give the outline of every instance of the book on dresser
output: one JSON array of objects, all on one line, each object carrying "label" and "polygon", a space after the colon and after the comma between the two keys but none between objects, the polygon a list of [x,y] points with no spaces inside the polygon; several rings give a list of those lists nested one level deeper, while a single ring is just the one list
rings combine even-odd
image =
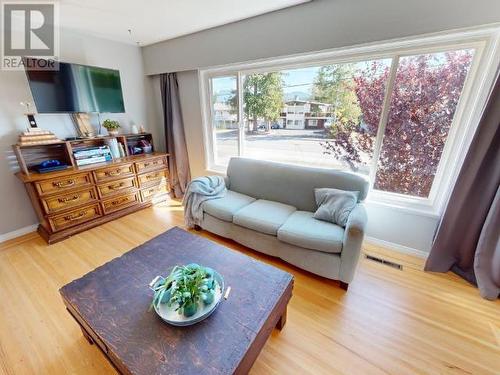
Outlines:
[{"label": "book on dresser", "polygon": [[[94,139],[63,142],[58,144],[38,146],[27,146],[13,145],[22,171],[15,174],[24,184],[29,197],[39,219],[38,233],[49,243],[57,242],[75,234],[103,223],[169,199],[168,166],[167,159],[169,154],[156,152],[146,154],[130,155],[112,159],[109,148],[106,144],[106,139]],[[44,159],[56,159],[69,165],[66,170],[43,173],[36,172],[36,166]],[[126,135],[115,138],[119,144],[127,146]],[[97,163],[88,164],[88,159],[94,159]]]},{"label": "book on dresser", "polygon": [[105,145],[103,146],[99,146],[87,148],[82,149],[73,151],[73,155],[75,159],[76,164],[79,166],[97,163],[109,161],[113,159],[109,146]]}]

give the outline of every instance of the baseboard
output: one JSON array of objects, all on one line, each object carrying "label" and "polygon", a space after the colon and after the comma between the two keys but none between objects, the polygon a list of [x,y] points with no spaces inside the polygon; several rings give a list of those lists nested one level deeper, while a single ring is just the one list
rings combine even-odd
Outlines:
[{"label": "baseboard", "polygon": [[365,236],[365,241],[370,244],[383,247],[391,250],[406,254],[413,255],[417,257],[425,259],[428,257],[428,253],[424,251],[398,244],[383,240],[368,236]]},{"label": "baseboard", "polygon": [[11,239],[33,232],[37,230],[38,224],[32,224],[34,225],[27,226],[4,234],[0,234],[0,243],[4,242]]}]

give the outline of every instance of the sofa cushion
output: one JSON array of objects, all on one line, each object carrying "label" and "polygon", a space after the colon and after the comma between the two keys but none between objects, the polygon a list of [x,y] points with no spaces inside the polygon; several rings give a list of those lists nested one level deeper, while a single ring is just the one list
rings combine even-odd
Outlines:
[{"label": "sofa cushion", "polygon": [[330,253],[340,253],[342,249],[344,229],[338,225],[316,219],[313,217],[314,213],[306,211],[297,211],[293,213],[279,229],[277,235],[279,240],[290,244],[309,249]]},{"label": "sofa cushion", "polygon": [[212,199],[207,201],[203,203],[203,211],[221,220],[229,222],[233,222],[233,215],[239,210],[255,201],[255,198],[229,190],[227,190],[226,195],[222,198]]},{"label": "sofa cushion", "polygon": [[295,207],[276,202],[264,200],[256,200],[256,201],[246,206],[234,214],[233,221],[235,224],[267,234],[274,235],[276,236],[279,228],[296,209]]}]

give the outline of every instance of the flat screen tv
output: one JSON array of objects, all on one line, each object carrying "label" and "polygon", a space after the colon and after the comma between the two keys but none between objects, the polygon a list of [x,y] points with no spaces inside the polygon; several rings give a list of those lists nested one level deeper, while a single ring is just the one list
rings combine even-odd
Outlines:
[{"label": "flat screen tv", "polygon": [[[60,62],[58,70],[36,70],[26,69],[29,84],[38,113],[73,113],[77,112],[118,113],[125,112],[119,71],[104,68]],[[39,66],[32,62],[24,66]],[[26,60],[33,60],[32,57]]]}]

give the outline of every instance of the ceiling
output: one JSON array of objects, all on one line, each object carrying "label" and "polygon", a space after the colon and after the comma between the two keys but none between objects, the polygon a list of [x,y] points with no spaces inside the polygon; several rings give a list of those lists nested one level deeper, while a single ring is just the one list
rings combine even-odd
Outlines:
[{"label": "ceiling", "polygon": [[139,1],[127,0],[60,0],[60,28],[73,30],[83,33],[127,43],[137,43],[143,46],[251,17],[309,1],[310,0],[145,0]]}]

